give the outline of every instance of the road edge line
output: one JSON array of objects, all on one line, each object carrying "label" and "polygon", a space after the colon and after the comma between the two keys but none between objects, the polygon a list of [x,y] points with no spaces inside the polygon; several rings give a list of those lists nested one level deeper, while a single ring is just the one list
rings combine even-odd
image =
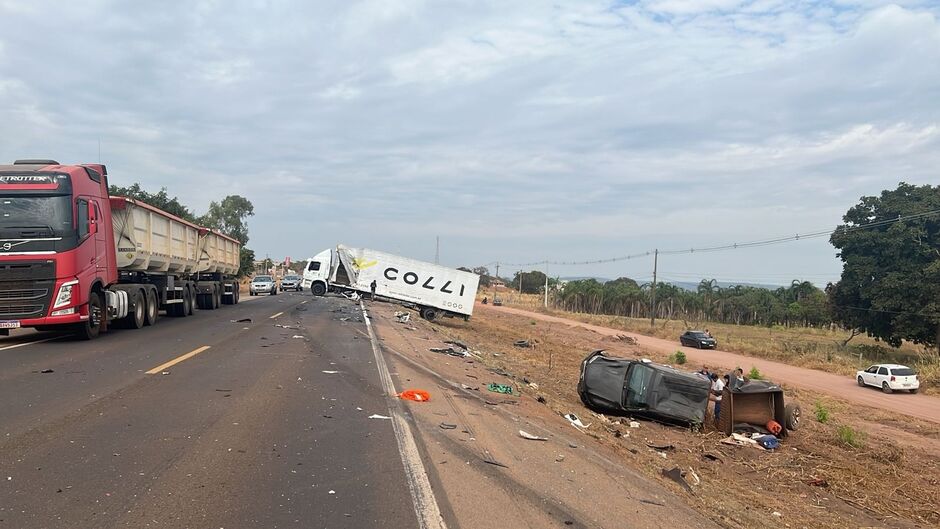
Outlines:
[{"label": "road edge line", "polygon": [[35,344],[47,342],[63,338],[68,335],[61,335],[43,339],[24,342],[19,343],[0,347],[0,351],[3,351],[13,349],[30,345]]},{"label": "road edge line", "polygon": [[398,404],[390,399],[396,394],[387,364],[378,347],[378,341],[372,326],[371,319],[361,299],[360,306],[369,336],[381,382],[389,401],[389,410],[392,417],[392,424],[408,483],[420,529],[446,529],[446,525],[437,502],[426,470],[412,432]]}]

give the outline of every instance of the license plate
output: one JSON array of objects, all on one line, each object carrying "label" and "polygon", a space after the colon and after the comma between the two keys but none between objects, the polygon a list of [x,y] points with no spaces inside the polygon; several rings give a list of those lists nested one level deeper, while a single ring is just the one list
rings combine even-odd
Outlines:
[{"label": "license plate", "polygon": [[910,383],[906,383],[902,385],[905,387],[910,387],[911,385]]},{"label": "license plate", "polygon": [[20,321],[14,320],[0,320],[0,329],[11,329],[20,328]]}]

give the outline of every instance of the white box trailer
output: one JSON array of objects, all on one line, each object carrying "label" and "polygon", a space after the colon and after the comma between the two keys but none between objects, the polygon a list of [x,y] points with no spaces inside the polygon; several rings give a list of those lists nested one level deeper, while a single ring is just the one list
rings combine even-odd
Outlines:
[{"label": "white box trailer", "polygon": [[469,319],[472,313],[480,278],[476,274],[365,248],[350,248],[340,245],[334,250],[328,249],[307,260],[302,286],[316,295],[323,295],[327,292],[356,292],[362,295],[370,295],[374,281],[376,295],[417,309],[424,319],[433,320],[439,315]]}]

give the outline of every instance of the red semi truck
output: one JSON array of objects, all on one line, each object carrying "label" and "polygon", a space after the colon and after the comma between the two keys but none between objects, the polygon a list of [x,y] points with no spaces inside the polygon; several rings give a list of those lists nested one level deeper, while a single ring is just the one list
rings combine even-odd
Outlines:
[{"label": "red semi truck", "polygon": [[215,231],[201,227],[131,198],[109,196],[106,166],[99,164],[62,165],[52,160],[19,160],[10,165],[0,165],[0,335],[8,335],[13,328],[30,327],[42,330],[68,329],[84,339],[93,339],[113,325],[134,329],[155,323],[161,309],[169,316],[183,317],[192,315],[195,307],[212,310],[223,304],[237,304],[239,297],[238,284],[234,277],[238,270],[240,242]]}]

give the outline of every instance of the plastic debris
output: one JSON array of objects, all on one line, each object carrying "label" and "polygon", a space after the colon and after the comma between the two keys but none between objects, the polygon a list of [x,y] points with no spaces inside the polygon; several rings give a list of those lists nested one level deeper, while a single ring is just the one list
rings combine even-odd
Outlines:
[{"label": "plastic debris", "polygon": [[674,481],[687,490],[691,494],[695,494],[688,482],[684,479],[682,471],[679,467],[675,467],[667,471],[664,468],[661,472],[662,475]]},{"label": "plastic debris", "polygon": [[458,357],[465,357],[469,356],[469,352],[464,350],[458,350],[451,347],[445,348],[430,348],[429,351],[442,354]]},{"label": "plastic debris", "polygon": [[329,374],[336,374],[340,373],[340,371],[332,370],[323,370],[322,373]]},{"label": "plastic debris", "polygon": [[430,400],[431,396],[429,392],[423,390],[417,389],[409,389],[401,392],[398,397],[404,400],[409,400],[417,402],[426,402]]},{"label": "plastic debris", "polygon": [[755,440],[740,434],[734,433],[732,435],[720,441],[721,443],[736,446],[747,446],[756,448],[761,450],[765,449]]},{"label": "plastic debris", "polygon": [[393,314],[399,323],[409,323],[411,314],[407,312],[401,311],[397,311]]},{"label": "plastic debris", "polygon": [[591,424],[586,425],[582,422],[578,416],[573,413],[568,413],[563,416],[574,426],[580,429],[585,429],[591,426]]},{"label": "plastic debris", "polygon": [[454,424],[451,424],[442,422],[439,425],[440,428],[446,430],[456,429],[458,425]]},{"label": "plastic debris", "polygon": [[368,417],[370,419],[390,420],[391,420],[391,417],[377,414],[373,414]]},{"label": "plastic debris", "polygon": [[490,383],[487,387],[489,391],[497,393],[511,395],[513,394],[513,390],[512,386],[501,384],[494,383]]},{"label": "plastic debris", "polygon": [[632,428],[638,428],[640,427],[640,423],[636,421],[630,421],[629,423],[629,427]]},{"label": "plastic debris", "polygon": [[548,439],[544,437],[537,436],[529,433],[519,429],[519,435],[523,438],[528,440],[539,441],[547,441]]},{"label": "plastic debris", "polygon": [[302,339],[305,337],[301,335],[293,335],[292,338],[295,339]]}]

